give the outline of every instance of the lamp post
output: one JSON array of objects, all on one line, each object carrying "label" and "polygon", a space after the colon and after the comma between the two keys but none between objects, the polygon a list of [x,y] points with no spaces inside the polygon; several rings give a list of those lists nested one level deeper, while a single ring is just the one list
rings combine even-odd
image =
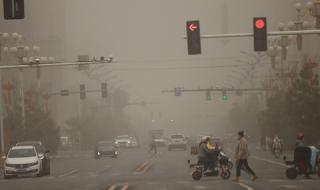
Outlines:
[{"label": "lamp post", "polygon": [[[4,155],[5,151],[4,131],[4,126],[3,119],[4,121],[3,114],[3,110],[4,106],[3,105],[2,88],[2,71],[0,71],[0,134],[1,142],[0,140],[1,146],[1,150],[0,154],[3,155]],[[9,34],[7,33],[0,33],[0,64],[2,60],[2,54],[3,46],[7,41],[9,37]],[[6,50],[7,52],[7,49]]]},{"label": "lamp post", "polygon": [[[26,128],[25,123],[25,106],[24,87],[24,76],[23,69],[21,69],[20,68],[19,73],[20,89],[21,109],[22,125],[24,129]],[[11,53],[18,58],[18,63],[20,64],[24,64],[26,59],[25,58],[30,50],[31,49],[27,46],[23,46],[19,45],[20,46],[11,47],[10,50]],[[22,40],[20,39],[15,37],[15,32],[12,36],[15,41]]]}]

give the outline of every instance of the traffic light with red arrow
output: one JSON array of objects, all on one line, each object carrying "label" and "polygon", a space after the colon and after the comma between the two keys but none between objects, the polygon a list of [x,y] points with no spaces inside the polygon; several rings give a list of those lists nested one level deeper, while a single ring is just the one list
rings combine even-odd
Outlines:
[{"label": "traffic light with red arrow", "polygon": [[200,28],[199,21],[197,20],[193,21],[187,21],[186,26],[187,33],[188,49],[188,54],[190,55],[201,54],[201,45],[200,32]]}]

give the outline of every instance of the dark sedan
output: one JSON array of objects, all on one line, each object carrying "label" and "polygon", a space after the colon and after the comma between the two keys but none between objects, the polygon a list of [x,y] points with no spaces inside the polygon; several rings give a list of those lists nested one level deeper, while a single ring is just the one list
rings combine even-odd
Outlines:
[{"label": "dark sedan", "polygon": [[113,142],[111,141],[99,141],[96,146],[95,153],[95,157],[96,159],[100,159],[102,157],[108,157],[117,158],[118,156],[118,152]]}]

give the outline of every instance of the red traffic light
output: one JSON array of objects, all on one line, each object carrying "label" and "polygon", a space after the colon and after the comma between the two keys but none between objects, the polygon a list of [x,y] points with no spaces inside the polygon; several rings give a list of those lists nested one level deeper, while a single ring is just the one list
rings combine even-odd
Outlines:
[{"label": "red traffic light", "polygon": [[188,27],[190,31],[194,32],[198,27],[198,25],[194,23],[191,23]]},{"label": "red traffic light", "polygon": [[255,26],[257,29],[263,29],[265,26],[265,21],[262,19],[258,19],[257,21],[256,19]]}]

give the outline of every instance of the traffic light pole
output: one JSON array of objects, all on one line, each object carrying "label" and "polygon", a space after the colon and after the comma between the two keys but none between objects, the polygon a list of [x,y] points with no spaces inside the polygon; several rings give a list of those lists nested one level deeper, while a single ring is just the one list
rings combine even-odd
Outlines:
[{"label": "traffic light pole", "polygon": [[[268,32],[267,35],[270,36],[278,36],[295,35],[311,35],[320,34],[320,30],[301,30],[297,31],[282,31]],[[252,33],[237,33],[233,34],[224,34],[206,35],[201,35],[200,38],[229,38],[246,37],[253,37],[254,34]],[[187,39],[187,37],[185,36],[182,38]]]},{"label": "traffic light pole", "polygon": [[[224,92],[222,91],[229,92],[235,92],[239,91],[246,92],[257,92],[268,91],[272,91],[272,89],[264,88],[215,88],[195,89],[185,89],[181,88],[181,92]],[[163,90],[162,93],[168,93],[175,92],[175,90]]]}]

